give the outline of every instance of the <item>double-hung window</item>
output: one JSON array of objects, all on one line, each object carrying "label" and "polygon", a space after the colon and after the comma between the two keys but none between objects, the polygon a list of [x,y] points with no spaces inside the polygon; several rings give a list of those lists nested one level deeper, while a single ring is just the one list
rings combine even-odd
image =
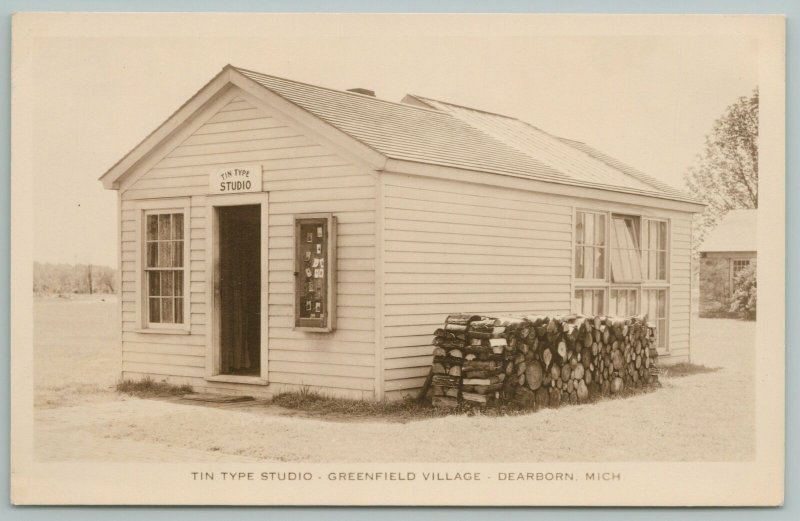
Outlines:
[{"label": "double-hung window", "polygon": [[146,328],[165,329],[183,328],[186,322],[187,309],[185,296],[186,278],[185,238],[186,218],[184,209],[153,209],[144,211],[144,253],[143,266],[144,324]]}]

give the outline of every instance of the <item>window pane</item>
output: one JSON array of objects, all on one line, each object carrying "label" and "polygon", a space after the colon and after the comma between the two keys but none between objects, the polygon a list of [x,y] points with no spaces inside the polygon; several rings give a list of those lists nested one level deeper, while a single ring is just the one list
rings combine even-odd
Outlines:
[{"label": "window pane", "polygon": [[148,242],[146,245],[146,267],[156,267],[158,262],[157,254],[158,252],[158,243],[154,242]]},{"label": "window pane", "polygon": [[662,348],[666,347],[666,319],[659,319],[657,322],[657,347]]},{"label": "window pane", "polygon": [[637,281],[642,281],[641,264],[641,259],[638,250],[629,250],[628,253],[629,263],[631,270],[631,278],[628,280]]},{"label": "window pane", "polygon": [[576,244],[584,244],[584,224],[585,214],[582,212],[577,212],[576,227]]},{"label": "window pane", "polygon": [[183,298],[174,298],[175,306],[175,323],[179,323],[179,324],[184,322],[183,313]]},{"label": "window pane", "polygon": [[621,278],[622,268],[622,263],[620,255],[618,231],[616,225],[616,220],[612,220],[612,223],[610,231],[611,249],[610,257],[611,265],[611,271],[612,281]]},{"label": "window pane", "polygon": [[636,290],[628,290],[628,303],[627,308],[629,314],[634,315],[638,314],[637,303],[637,294]]},{"label": "window pane", "polygon": [[170,267],[171,263],[171,256],[170,241],[162,241],[157,243],[158,248],[158,252],[157,267]]},{"label": "window pane", "polygon": [[628,235],[631,242],[631,247],[638,249],[640,243],[638,237],[637,228],[635,224],[634,219],[626,218],[622,220],[625,224]]},{"label": "window pane", "polygon": [[572,308],[574,313],[583,313],[583,294],[582,290],[575,290],[573,297],[573,303]]},{"label": "window pane", "polygon": [[160,272],[156,271],[149,271],[148,274],[149,281],[148,282],[148,290],[149,296],[157,296],[161,295],[160,286]]},{"label": "window pane", "polygon": [[616,293],[616,298],[610,302],[610,307],[609,312],[617,316],[623,316],[627,314],[627,311],[625,307],[626,303],[625,294],[624,290],[611,293]]},{"label": "window pane", "polygon": [[170,214],[159,214],[158,217],[158,240],[168,240],[170,237]]},{"label": "window pane", "polygon": [[173,310],[174,303],[172,298],[162,298],[161,307],[161,323],[174,323],[174,308]]},{"label": "window pane", "polygon": [[583,246],[576,246],[575,263],[575,274],[576,278],[585,278],[584,269],[584,262],[583,264],[584,255]]},{"label": "window pane", "polygon": [[178,270],[173,272],[174,276],[174,294],[177,296],[183,296],[183,271]]},{"label": "window pane", "polygon": [[658,304],[657,317],[660,319],[666,317],[666,291],[661,290],[657,292],[658,294]]},{"label": "window pane", "polygon": [[659,249],[663,250],[667,250],[667,223],[662,221],[659,225]]},{"label": "window pane", "polygon": [[593,314],[600,315],[604,314],[604,290],[593,290]]},{"label": "window pane", "polygon": [[595,244],[600,245],[605,245],[605,215],[599,214],[595,214]]},{"label": "window pane", "polygon": [[149,298],[149,322],[154,323],[160,323],[160,298],[156,297],[154,298]]},{"label": "window pane", "polygon": [[605,279],[605,248],[597,247],[595,250],[595,261],[594,272],[595,278],[600,279]]},{"label": "window pane", "polygon": [[158,220],[158,215],[147,215],[147,223],[146,240],[157,240]]},{"label": "window pane", "polygon": [[651,320],[655,321],[658,318],[657,313],[657,290],[652,290],[648,293],[650,293],[650,306],[648,311],[650,315]]},{"label": "window pane", "polygon": [[172,228],[171,237],[174,241],[174,239],[183,239],[183,222],[184,216],[180,213],[176,213],[172,215]]},{"label": "window pane", "polygon": [[163,271],[161,278],[161,296],[174,296],[173,281],[173,272],[169,271]]},{"label": "window pane", "polygon": [[652,235],[650,232],[651,228],[650,221],[643,221],[641,229],[641,245],[642,249],[647,249],[652,239]]},{"label": "window pane", "polygon": [[171,260],[170,267],[183,267],[183,253],[184,241],[170,241],[171,247]]},{"label": "window pane", "polygon": [[595,245],[594,236],[594,220],[591,215],[587,215],[587,217],[585,220],[585,244],[591,245]]},{"label": "window pane", "polygon": [[657,266],[658,266],[657,277],[658,280],[666,280],[667,276],[666,275],[666,263],[667,265],[666,256],[666,252],[662,251],[657,253],[658,257]]},{"label": "window pane", "polygon": [[594,248],[590,247],[584,247],[584,268],[585,278],[592,279],[596,278],[593,267],[594,267]]}]

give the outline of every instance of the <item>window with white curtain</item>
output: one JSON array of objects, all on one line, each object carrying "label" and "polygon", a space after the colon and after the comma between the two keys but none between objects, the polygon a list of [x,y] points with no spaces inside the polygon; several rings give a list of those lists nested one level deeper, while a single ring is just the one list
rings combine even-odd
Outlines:
[{"label": "window with white curtain", "polygon": [[178,324],[185,324],[184,287],[184,274],[185,270],[184,247],[184,212],[175,210],[150,210],[145,213],[145,243],[144,286],[146,298],[145,311],[147,325]]}]

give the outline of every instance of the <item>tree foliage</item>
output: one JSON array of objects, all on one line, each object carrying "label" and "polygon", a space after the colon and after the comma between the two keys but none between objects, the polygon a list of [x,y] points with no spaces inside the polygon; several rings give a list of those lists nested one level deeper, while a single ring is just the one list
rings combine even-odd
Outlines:
[{"label": "tree foliage", "polygon": [[730,310],[733,312],[738,312],[742,318],[749,320],[755,320],[757,307],[757,280],[755,263],[751,263],[751,265],[741,270],[735,278],[734,283],[735,290],[731,299],[731,305]]},{"label": "tree foliage", "polygon": [[758,207],[758,137],[759,95],[757,87],[750,96],[741,97],[726,109],[725,113],[715,122],[711,131],[706,137],[704,151],[698,158],[698,164],[688,169],[684,177],[685,183],[689,191],[708,205],[696,223],[695,232],[696,244],[700,244],[709,230],[711,230],[728,211],[734,209],[754,209]]}]

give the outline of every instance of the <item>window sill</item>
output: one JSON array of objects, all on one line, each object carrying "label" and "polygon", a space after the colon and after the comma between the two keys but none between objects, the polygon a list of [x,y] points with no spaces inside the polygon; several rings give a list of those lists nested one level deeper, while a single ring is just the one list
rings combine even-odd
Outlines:
[{"label": "window sill", "polygon": [[268,386],[268,381],[258,376],[221,375],[209,376],[205,377],[205,380],[211,382],[236,383]]},{"label": "window sill", "polygon": [[189,335],[192,333],[188,330],[184,329],[165,329],[150,328],[146,329],[138,329],[133,332],[143,334],[150,334],[173,335]]}]

